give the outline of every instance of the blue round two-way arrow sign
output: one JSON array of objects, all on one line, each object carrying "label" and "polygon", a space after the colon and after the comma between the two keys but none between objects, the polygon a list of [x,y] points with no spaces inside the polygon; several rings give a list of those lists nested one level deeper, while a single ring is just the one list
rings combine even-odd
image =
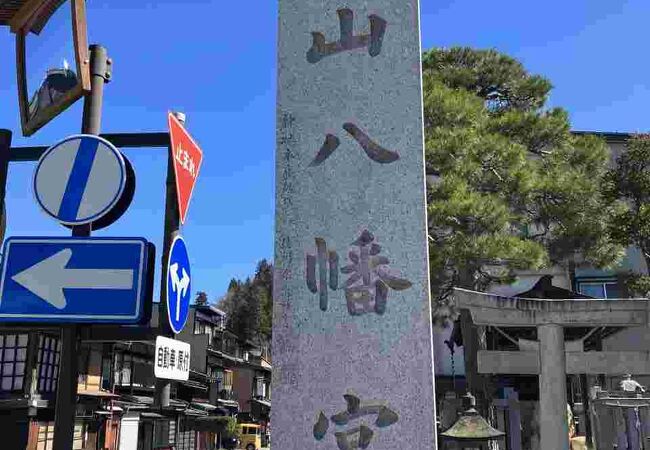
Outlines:
[{"label": "blue round two-way arrow sign", "polygon": [[188,316],[191,297],[191,274],[189,258],[185,243],[181,236],[176,236],[173,241],[170,250],[167,271],[167,308],[169,324],[173,332],[177,334],[181,332],[185,325]]},{"label": "blue round two-way arrow sign", "polygon": [[86,224],[96,221],[110,212],[120,200],[125,190],[127,179],[126,163],[121,153],[108,141],[93,135],[75,135],[67,138],[49,148],[40,158],[35,173],[33,181],[34,192],[37,202],[46,213],[63,224],[71,226]]}]

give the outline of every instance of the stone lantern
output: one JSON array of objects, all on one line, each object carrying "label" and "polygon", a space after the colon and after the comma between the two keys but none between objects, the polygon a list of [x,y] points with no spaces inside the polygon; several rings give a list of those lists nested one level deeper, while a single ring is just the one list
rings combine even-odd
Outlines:
[{"label": "stone lantern", "polygon": [[488,445],[491,441],[504,438],[505,433],[495,429],[475,410],[476,402],[475,397],[468,392],[463,398],[465,410],[454,424],[447,431],[440,433],[444,443],[441,450],[489,450]]}]

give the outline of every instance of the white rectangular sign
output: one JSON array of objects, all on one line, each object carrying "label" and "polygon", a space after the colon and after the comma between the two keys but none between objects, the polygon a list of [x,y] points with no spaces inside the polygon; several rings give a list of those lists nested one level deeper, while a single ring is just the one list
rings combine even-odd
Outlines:
[{"label": "white rectangular sign", "polygon": [[155,356],[154,373],[156,378],[159,378],[185,381],[189,379],[190,361],[190,344],[176,340],[158,336],[156,340]]}]

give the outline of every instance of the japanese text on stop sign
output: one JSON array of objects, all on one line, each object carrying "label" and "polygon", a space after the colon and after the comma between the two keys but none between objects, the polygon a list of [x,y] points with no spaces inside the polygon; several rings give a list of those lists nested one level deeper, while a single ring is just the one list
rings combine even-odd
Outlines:
[{"label": "japanese text on stop sign", "polygon": [[187,151],[183,149],[181,145],[178,146],[174,153],[174,157],[181,167],[185,170],[191,175],[193,179],[196,178],[196,165],[194,160],[191,156]]}]

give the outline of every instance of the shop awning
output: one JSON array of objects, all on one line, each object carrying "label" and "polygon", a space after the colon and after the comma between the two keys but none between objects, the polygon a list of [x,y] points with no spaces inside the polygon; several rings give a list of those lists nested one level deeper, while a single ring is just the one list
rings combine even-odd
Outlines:
[{"label": "shop awning", "polygon": [[232,362],[241,364],[245,363],[244,359],[232,356],[219,350],[217,350],[212,348],[208,348],[208,351],[213,354],[224,359],[228,360]]},{"label": "shop awning", "polygon": [[199,402],[191,402],[190,406],[194,408],[200,409],[211,412],[217,409],[217,406],[213,405],[209,403]]},{"label": "shop awning", "polygon": [[269,401],[262,400],[258,399],[254,399],[252,400],[266,407],[271,408],[271,402]]},{"label": "shop awning", "polygon": [[92,397],[105,398],[118,398],[121,396],[120,395],[115,394],[105,391],[95,391],[85,390],[81,390],[77,392],[77,395],[82,396]]},{"label": "shop awning", "polygon": [[140,417],[147,418],[164,418],[166,417],[162,415],[157,413],[147,412],[142,412],[140,415]]},{"label": "shop awning", "polygon": [[192,429],[196,431],[205,432],[220,433],[225,431],[226,423],[226,419],[222,416],[205,416],[203,417],[198,417],[192,418],[188,420],[187,425]]},{"label": "shop awning", "polygon": [[116,406],[107,406],[103,408],[95,411],[94,413],[97,415],[111,415],[117,413],[121,413],[124,411],[122,407]]},{"label": "shop awning", "polygon": [[235,401],[231,400],[218,399],[217,402],[222,405],[229,407],[234,407],[239,408],[239,403]]},{"label": "shop awning", "polygon": [[200,382],[191,380],[186,380],[188,381],[180,381],[179,384],[195,389],[197,389],[207,391],[208,387],[204,384]]},{"label": "shop awning", "polygon": [[48,408],[49,404],[48,400],[40,399],[34,399],[30,402],[28,398],[17,398],[13,399],[4,399],[0,400],[0,410],[9,410],[21,408],[27,408],[31,407],[36,408]]},{"label": "shop awning", "polygon": [[208,414],[209,413],[204,410],[190,407],[181,412],[187,416],[198,417],[204,417],[208,415]]}]

